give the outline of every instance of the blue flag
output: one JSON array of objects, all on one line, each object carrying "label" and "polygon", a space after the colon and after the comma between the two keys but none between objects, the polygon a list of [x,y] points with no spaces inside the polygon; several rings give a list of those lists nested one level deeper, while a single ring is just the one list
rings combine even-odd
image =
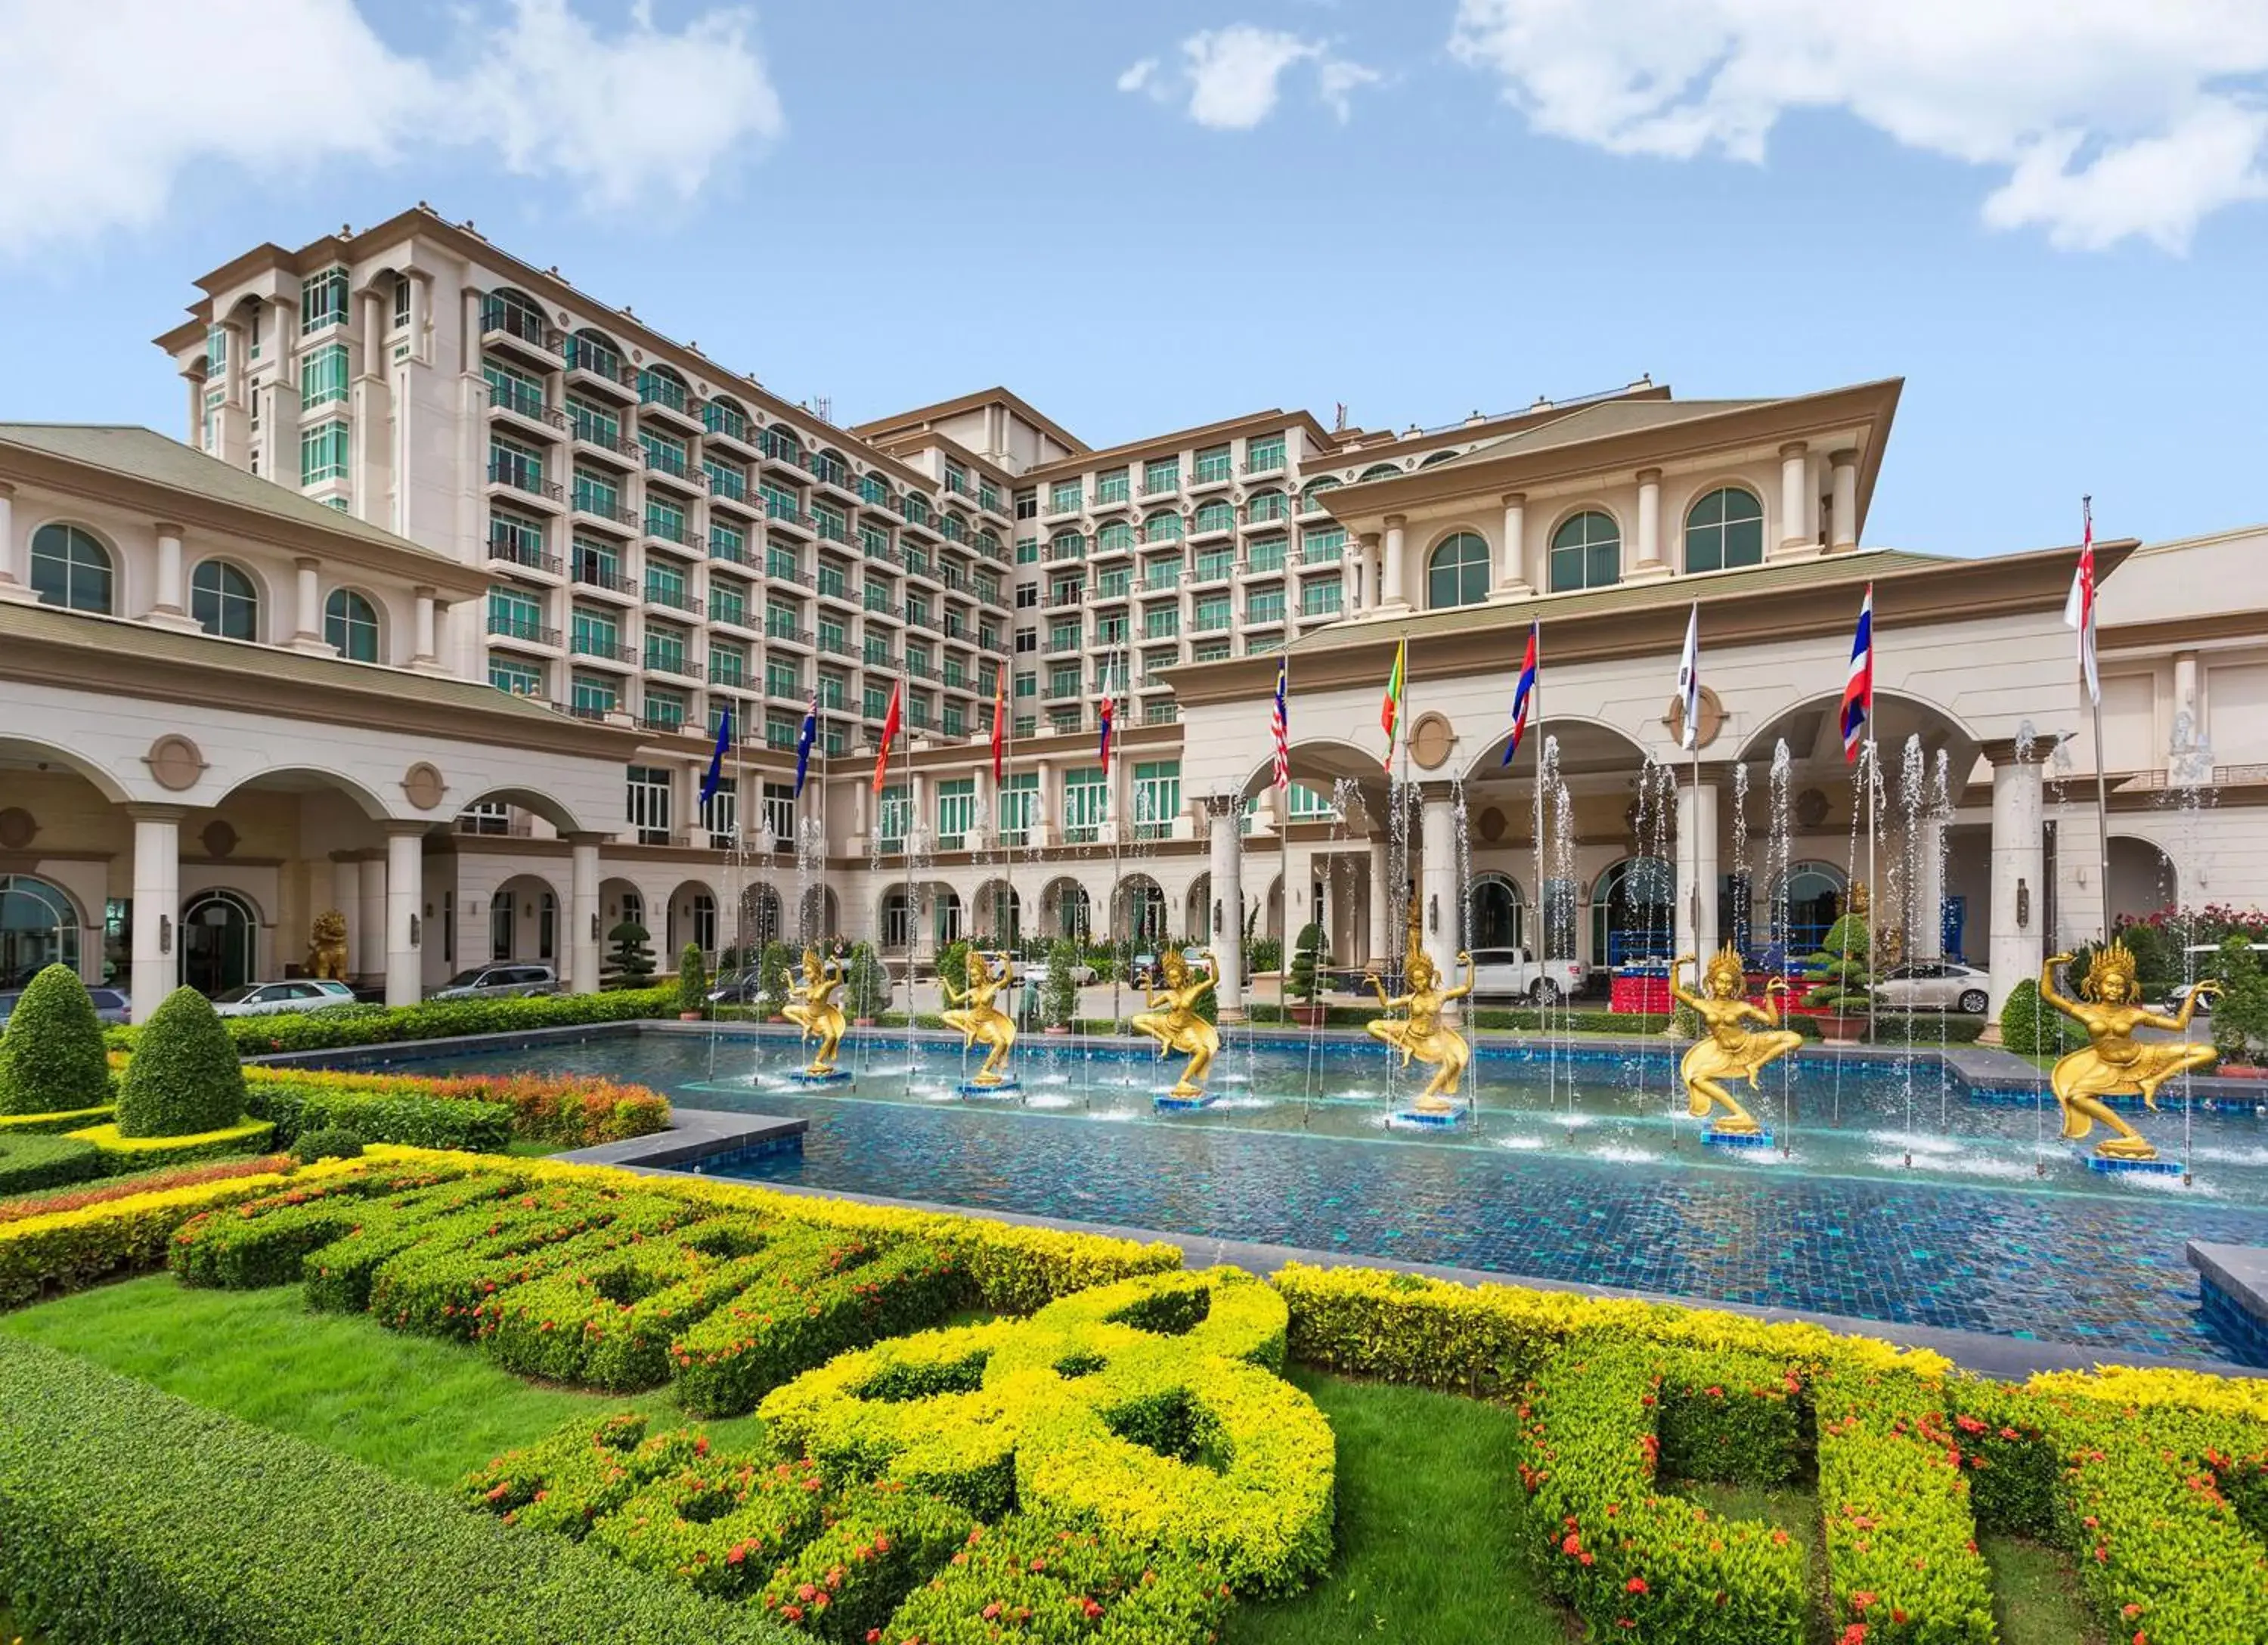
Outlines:
[{"label": "blue flag", "polygon": [[794,789],[795,798],[799,799],[805,786],[811,752],[818,734],[818,719],[819,699],[814,691],[800,730],[797,748],[797,763]]},{"label": "blue flag", "polygon": [[700,798],[703,805],[712,800],[720,785],[723,761],[732,743],[733,721],[730,705],[720,710],[716,741],[701,790]]}]

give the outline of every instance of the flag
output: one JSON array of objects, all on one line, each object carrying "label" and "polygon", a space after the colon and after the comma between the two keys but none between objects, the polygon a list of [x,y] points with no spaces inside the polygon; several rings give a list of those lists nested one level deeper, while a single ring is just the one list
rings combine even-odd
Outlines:
[{"label": "flag", "polygon": [[810,755],[818,734],[819,722],[819,698],[815,690],[799,735],[797,749],[797,763],[794,792],[795,798],[799,799],[806,785]]},{"label": "flag", "polygon": [[2092,543],[2091,497],[2083,502],[2083,542],[2063,617],[2066,625],[2077,631],[2078,663],[2093,705],[2100,706],[2100,689],[2096,659],[2095,569]]},{"label": "flag", "polygon": [[1841,706],[1841,729],[1847,763],[1856,760],[1863,737],[1870,726],[1874,695],[1874,653],[1872,627],[1871,583],[1866,592],[1854,635],[1848,673]]},{"label": "flag", "polygon": [[891,746],[899,731],[901,723],[902,680],[894,684],[884,722],[873,781],[873,792],[879,797],[886,786]]},{"label": "flag", "polygon": [[1388,740],[1383,764],[1390,771],[1395,744],[1395,737],[1402,714],[1405,691],[1407,641],[1405,636],[1398,644],[1381,708],[1381,721]]},{"label": "flag", "polygon": [[701,802],[705,805],[711,801],[720,786],[723,761],[732,744],[733,719],[730,704],[720,709],[716,740],[700,793]]},{"label": "flag", "polygon": [[1689,750],[1697,748],[1700,693],[1697,668],[1697,601],[1691,609],[1679,668],[1678,685],[1679,699],[1683,708],[1683,724],[1679,745]]},{"label": "flag", "polygon": [[1516,686],[1512,705],[1512,734],[1501,762],[1501,768],[1508,769],[1512,765],[1525,732],[1532,698],[1538,680],[1540,640],[1540,623],[1532,623],[1521,673]]},{"label": "flag", "polygon": [[1111,691],[1111,667],[1106,662],[1102,697],[1098,710],[1100,734],[1099,753],[1101,768],[1107,778],[1109,768],[1115,719],[1115,709]]},{"label": "flag", "polygon": [[1279,666],[1271,718],[1271,728],[1274,753],[1273,786],[1280,790],[1288,788],[1291,775],[1288,751],[1288,658],[1279,654]]},{"label": "flag", "polygon": [[1003,779],[1005,736],[1007,721],[1006,704],[1007,670],[1003,667],[997,675],[995,716],[991,732],[991,758],[992,771],[997,786]]}]

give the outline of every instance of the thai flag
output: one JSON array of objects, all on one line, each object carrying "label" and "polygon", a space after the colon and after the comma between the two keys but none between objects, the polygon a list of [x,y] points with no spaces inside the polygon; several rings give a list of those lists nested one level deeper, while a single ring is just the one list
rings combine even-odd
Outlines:
[{"label": "thai flag", "polygon": [[806,786],[810,756],[818,734],[819,717],[819,697],[814,690],[798,738],[794,796],[799,800]]},{"label": "thai flag", "polygon": [[2065,623],[2078,631],[2078,655],[2082,678],[2088,690],[2091,704],[2100,706],[2100,689],[2096,659],[2095,570],[2092,542],[2091,501],[2091,498],[2083,500],[2084,520],[2082,546],[2065,611]]},{"label": "thai flag", "polygon": [[1501,762],[1501,768],[1508,769],[1512,765],[1527,727],[1531,702],[1538,680],[1540,638],[1540,623],[1532,623],[1523,662],[1513,700],[1511,735]]},{"label": "thai flag", "polygon": [[1841,727],[1847,763],[1855,761],[1871,718],[1874,691],[1874,656],[1872,626],[1872,584],[1867,588],[1856,629],[1841,709]]}]

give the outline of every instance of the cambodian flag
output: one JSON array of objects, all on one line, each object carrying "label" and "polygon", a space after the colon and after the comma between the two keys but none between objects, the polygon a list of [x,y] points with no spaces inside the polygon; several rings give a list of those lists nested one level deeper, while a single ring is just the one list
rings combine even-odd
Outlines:
[{"label": "cambodian flag", "polygon": [[1874,691],[1874,655],[1872,629],[1872,584],[1867,585],[1852,645],[1849,671],[1841,706],[1841,727],[1847,763],[1855,761],[1871,719]]},{"label": "cambodian flag", "polygon": [[1532,623],[1523,662],[1513,700],[1511,735],[1501,762],[1501,768],[1508,769],[1513,763],[1526,729],[1532,699],[1538,679],[1540,639],[1540,623]]}]

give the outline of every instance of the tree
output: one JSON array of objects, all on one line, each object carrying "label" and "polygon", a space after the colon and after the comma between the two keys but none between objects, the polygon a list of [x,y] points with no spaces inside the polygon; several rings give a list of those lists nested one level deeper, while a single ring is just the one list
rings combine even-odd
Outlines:
[{"label": "tree", "polygon": [[2036,1057],[2059,1055],[2086,1044],[2088,1041],[2083,1027],[2042,1002],[2036,980],[2027,977],[2016,985],[2004,1003],[1999,1021],[2002,1044],[2009,1051]]},{"label": "tree", "polygon": [[210,1002],[194,989],[183,985],[167,997],[144,1029],[120,1088],[115,1121],[122,1137],[157,1137],[197,1135],[234,1126],[244,1117],[245,1090],[241,1065],[228,1032]]},{"label": "tree", "polygon": [[1079,945],[1070,938],[1059,938],[1050,945],[1041,1009],[1047,1027],[1069,1027],[1077,1013],[1078,993],[1075,969],[1080,962]]},{"label": "tree", "polygon": [[872,945],[861,941],[850,951],[845,992],[850,1013],[854,1020],[872,1020],[887,1007],[891,991],[890,980]]},{"label": "tree", "polygon": [[1854,899],[1857,904],[1833,922],[1821,949],[1807,959],[1807,974],[1815,985],[1806,994],[1804,1004],[1845,1015],[1865,1010],[1873,1001],[1867,917],[1864,902]]},{"label": "tree", "polygon": [[1299,933],[1291,967],[1290,991],[1292,999],[1302,1004],[1313,1004],[1321,992],[1320,967],[1329,963],[1324,931],[1319,923],[1310,921]]},{"label": "tree", "polygon": [[0,1037],[0,1114],[63,1112],[98,1107],[112,1100],[102,1029],[85,985],[70,968],[59,963],[48,965],[35,975],[17,1003]]},{"label": "tree", "polygon": [[2223,992],[2212,1001],[2212,1038],[2223,1063],[2250,1065],[2254,1044],[2268,1038],[2268,981],[2246,937],[2235,934],[2224,940],[2216,964]]},{"label": "tree", "polygon": [[634,988],[644,985],[652,976],[655,967],[649,946],[650,934],[642,925],[626,918],[608,932],[608,940],[614,946],[609,963],[620,986]]},{"label": "tree", "polygon": [[702,951],[696,943],[688,942],[681,952],[677,983],[677,1002],[681,1013],[701,1014],[705,1007],[708,984]]},{"label": "tree", "polygon": [[759,992],[766,1015],[777,1015],[787,1002],[791,975],[796,963],[794,953],[784,941],[774,941],[763,946],[758,963]]}]

